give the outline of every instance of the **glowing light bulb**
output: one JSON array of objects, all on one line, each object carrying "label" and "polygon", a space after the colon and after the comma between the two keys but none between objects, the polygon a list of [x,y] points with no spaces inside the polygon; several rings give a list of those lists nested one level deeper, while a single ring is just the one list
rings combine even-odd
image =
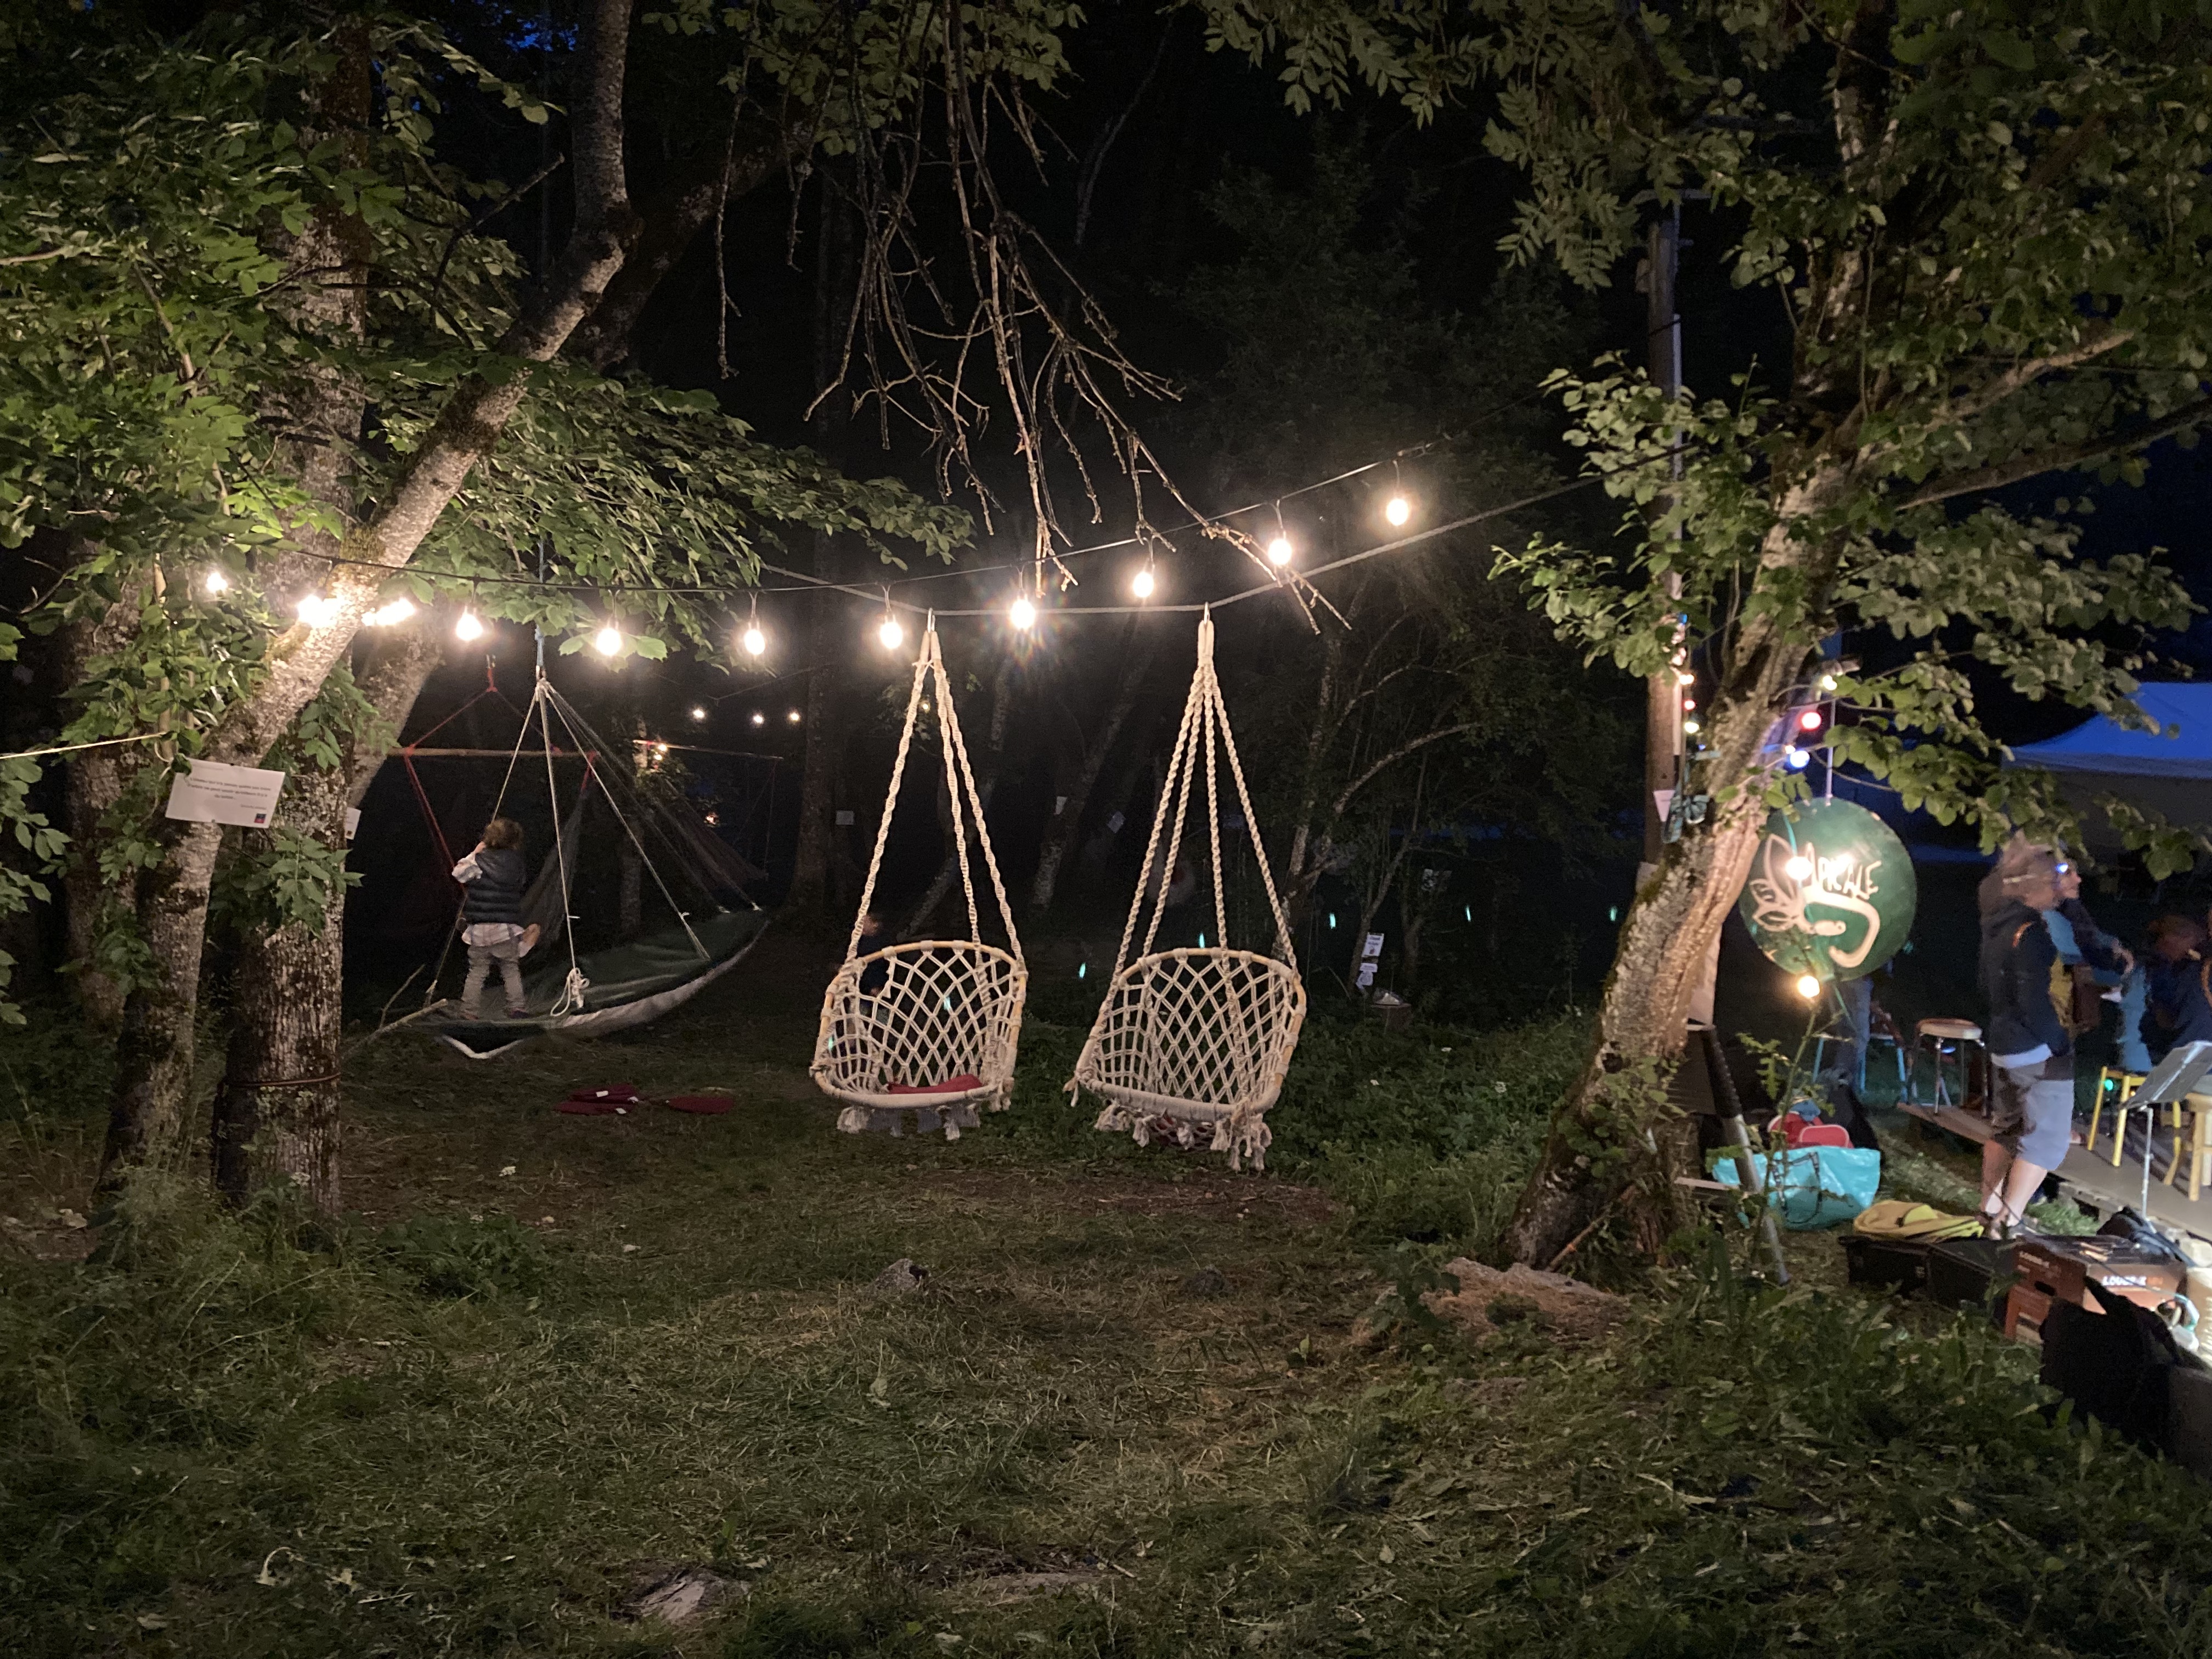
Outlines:
[{"label": "glowing light bulb", "polygon": [[764,714],[756,710],[750,716],[751,724],[757,727],[766,725],[766,717]]},{"label": "glowing light bulb", "polygon": [[1294,556],[1295,548],[1286,535],[1279,534],[1268,542],[1266,550],[1268,559],[1278,567],[1286,566]]},{"label": "glowing light bulb", "polygon": [[1688,686],[1693,684],[1695,678],[1694,674],[1686,670],[1678,670],[1676,677],[1679,685]]},{"label": "glowing light bulb", "polygon": [[1824,673],[1818,683],[1820,690],[1826,692],[1832,692],[1837,690],[1838,683],[1836,677],[1832,673]]},{"label": "glowing light bulb", "polygon": [[708,718],[708,712],[703,705],[693,707],[690,717],[696,722],[704,722]]},{"label": "glowing light bulb", "polygon": [[787,711],[787,719],[788,723],[795,725],[801,723],[802,718],[801,710],[793,708]]},{"label": "glowing light bulb", "polygon": [[1815,1000],[1821,993],[1821,981],[1814,975],[1808,974],[1796,978],[1795,988],[1801,998],[1808,1000]]},{"label": "glowing light bulb", "polygon": [[383,606],[365,614],[362,619],[364,625],[380,628],[395,625],[415,615],[416,607],[411,601],[403,596],[392,600]]},{"label": "glowing light bulb", "polygon": [[1786,764],[1791,770],[1802,770],[1807,767],[1811,757],[1808,751],[1793,746],[1785,749],[1784,760]]},{"label": "glowing light bulb", "polygon": [[1394,495],[1386,503],[1384,515],[1390,526],[1402,527],[1409,521],[1412,513],[1411,503],[1402,495]]},{"label": "glowing light bulb", "polygon": [[1802,730],[1809,732],[1818,731],[1823,723],[1823,716],[1818,709],[1808,708],[1798,716],[1797,724]]},{"label": "glowing light bulb", "polygon": [[209,570],[204,580],[204,589],[211,597],[219,595],[228,591],[231,585],[229,580],[224,572],[218,568]]},{"label": "glowing light bulb", "polygon": [[298,602],[297,613],[300,621],[311,628],[318,628],[327,625],[337,618],[340,607],[336,600],[319,594],[310,594]]},{"label": "glowing light bulb", "polygon": [[482,637],[485,630],[483,623],[471,611],[465,611],[456,623],[454,631],[457,638],[465,642]]},{"label": "glowing light bulb", "polygon": [[1009,609],[1009,620],[1016,629],[1025,630],[1032,627],[1036,620],[1036,610],[1033,602],[1025,597],[1015,599]]},{"label": "glowing light bulb", "polygon": [[767,642],[764,632],[756,624],[747,626],[741,637],[741,647],[747,654],[756,657],[763,655],[765,652]]},{"label": "glowing light bulb", "polygon": [[1788,860],[1784,866],[1784,873],[1793,880],[1802,883],[1815,872],[1813,860],[1799,853]]},{"label": "glowing light bulb", "polygon": [[1686,734],[1696,735],[1700,730],[1699,723],[1694,719],[1686,719],[1683,722],[1682,729]]},{"label": "glowing light bulb", "polygon": [[1132,591],[1139,599],[1150,598],[1154,592],[1156,584],[1153,572],[1149,566],[1138,570],[1132,581]]},{"label": "glowing light bulb", "polygon": [[619,652],[623,644],[623,635],[618,628],[611,623],[602,627],[595,635],[593,641],[594,648],[601,654],[611,657]]},{"label": "glowing light bulb", "polygon": [[1682,708],[1686,713],[1692,711],[1698,707],[1694,699],[1686,697],[1682,701]]},{"label": "glowing light bulb", "polygon": [[897,650],[903,642],[904,629],[896,617],[887,616],[878,629],[878,639],[885,650]]}]

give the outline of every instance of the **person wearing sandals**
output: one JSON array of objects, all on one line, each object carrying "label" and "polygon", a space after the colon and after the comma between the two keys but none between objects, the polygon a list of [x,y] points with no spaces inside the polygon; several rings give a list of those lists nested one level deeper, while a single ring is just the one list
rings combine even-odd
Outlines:
[{"label": "person wearing sandals", "polygon": [[1979,978],[1989,1011],[1984,1031],[1992,1073],[1990,1121],[1995,1135],[1984,1145],[1981,1211],[1987,1236],[2006,1238],[2022,1227],[2025,1210],[2049,1172],[2062,1162],[2069,1145],[2074,1106],[2071,1036],[2052,995],[2052,971],[2060,954],[2045,918],[2063,902],[2069,865],[2051,849],[2014,836],[1982,885]]}]

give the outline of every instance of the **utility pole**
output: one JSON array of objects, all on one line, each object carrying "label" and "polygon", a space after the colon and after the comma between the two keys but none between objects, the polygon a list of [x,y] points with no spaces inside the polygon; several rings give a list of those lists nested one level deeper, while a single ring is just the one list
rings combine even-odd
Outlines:
[{"label": "utility pole", "polygon": [[[1642,878],[1658,865],[1663,854],[1668,806],[1683,781],[1682,690],[1671,663],[1648,680],[1644,801],[1644,830]],[[1647,298],[1647,354],[1650,378],[1668,398],[1673,398],[1681,390],[1680,319],[1676,304],[1676,281],[1680,240],[1680,205],[1664,213],[1650,226],[1644,285]],[[1670,577],[1670,592],[1679,595],[1679,577]],[[1680,456],[1674,461],[1675,476],[1680,477]]]}]

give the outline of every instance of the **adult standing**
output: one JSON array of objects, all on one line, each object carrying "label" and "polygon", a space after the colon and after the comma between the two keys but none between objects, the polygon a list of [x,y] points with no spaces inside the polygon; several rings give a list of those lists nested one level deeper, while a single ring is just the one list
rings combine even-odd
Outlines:
[{"label": "adult standing", "polygon": [[2052,996],[2052,971],[2061,957],[2045,918],[2063,903],[2066,866],[2051,850],[2015,837],[1981,888],[1980,979],[1989,1012],[1984,1031],[1993,1073],[1991,1123],[1996,1133],[1984,1147],[1981,1206],[1987,1236],[2004,1238],[2021,1227],[2027,1206],[2047,1176],[2063,1158],[2070,1137],[2074,1105],[2071,1036]]}]

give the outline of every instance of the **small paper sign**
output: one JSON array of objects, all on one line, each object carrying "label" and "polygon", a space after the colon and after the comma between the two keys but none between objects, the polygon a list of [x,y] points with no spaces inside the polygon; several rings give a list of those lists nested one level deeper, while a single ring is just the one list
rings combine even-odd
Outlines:
[{"label": "small paper sign", "polygon": [[1668,819],[1671,811],[1671,807],[1676,791],[1671,788],[1654,790],[1653,794],[1657,811],[1657,817],[1662,820]]},{"label": "small paper sign", "polygon": [[1065,794],[1055,796],[1055,803],[1054,811],[1054,816],[1058,817],[1063,812],[1068,799]]},{"label": "small paper sign", "polygon": [[1109,817],[1106,826],[1109,832],[1117,835],[1126,823],[1126,816],[1121,811],[1116,811]]},{"label": "small paper sign", "polygon": [[175,776],[166,809],[166,816],[178,820],[265,828],[271,823],[287,773],[193,759],[189,773]]},{"label": "small paper sign", "polygon": [[1385,935],[1380,933],[1372,933],[1365,936],[1362,951],[1362,957],[1365,960],[1378,960],[1382,949]]},{"label": "small paper sign", "polygon": [[346,810],[344,823],[344,835],[349,841],[353,838],[357,830],[362,817],[362,809],[350,807]]},{"label": "small paper sign", "polygon": [[1376,976],[1377,965],[1373,960],[1361,962],[1355,977],[1355,988],[1364,990],[1372,988]]},{"label": "small paper sign", "polygon": [[853,810],[839,810],[835,812],[835,824],[839,827],[852,826],[855,821],[855,815]]}]

